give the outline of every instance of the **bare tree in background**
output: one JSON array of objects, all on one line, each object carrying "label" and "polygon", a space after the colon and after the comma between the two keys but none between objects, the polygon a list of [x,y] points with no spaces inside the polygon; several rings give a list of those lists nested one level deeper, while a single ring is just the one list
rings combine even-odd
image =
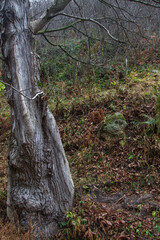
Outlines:
[{"label": "bare tree in background", "polygon": [[[37,32],[36,34],[43,36],[46,40],[59,48],[75,60],[79,60],[83,63],[95,65],[106,64],[107,62],[112,56],[111,51],[107,54],[104,50],[104,58],[99,59],[91,56],[91,41],[96,43],[98,41],[105,48],[106,44],[115,51],[121,47],[127,46],[128,43],[135,47],[143,37],[148,37],[154,33],[159,35],[159,4],[153,1],[143,1],[113,0],[115,1],[107,0],[74,0],[66,7],[65,12],[61,12],[54,16],[54,21],[52,21],[42,30]],[[86,55],[80,59],[76,57],[72,51],[68,51],[67,44],[67,39],[72,38],[73,31],[77,37],[87,40],[88,59]],[[48,4],[52,0],[47,0]],[[63,40],[64,44],[61,44]],[[62,40],[60,45],[60,40]]]}]

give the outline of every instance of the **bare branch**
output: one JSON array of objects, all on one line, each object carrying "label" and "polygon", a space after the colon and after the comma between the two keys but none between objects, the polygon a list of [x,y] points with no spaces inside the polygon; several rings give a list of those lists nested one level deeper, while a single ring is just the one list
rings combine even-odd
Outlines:
[{"label": "bare branch", "polygon": [[37,34],[37,35],[45,33],[49,33],[53,32],[62,31],[74,26],[76,24],[82,21],[80,20],[78,20],[74,22],[69,25],[56,29],[47,29],[43,31],[39,31]]},{"label": "bare branch", "polygon": [[68,18],[78,19],[78,20],[91,22],[97,25],[102,28],[106,33],[107,31],[107,33],[112,40],[122,43],[126,43],[125,42],[118,39],[113,36],[112,35],[108,29],[102,24],[96,20],[91,18],[84,18],[77,16],[67,14],[63,13],[58,13],[54,15],[54,17],[62,15],[63,16],[70,17]]},{"label": "bare branch", "polygon": [[38,19],[34,21],[33,21],[30,23],[31,31],[35,34],[39,31],[53,18],[55,14],[61,11],[68,5],[71,0],[54,0],[54,1],[50,8],[48,8],[46,12]]},{"label": "bare branch", "polygon": [[31,98],[26,95],[21,92],[23,91],[20,91],[14,87],[12,85],[5,82],[1,80],[0,79],[1,84],[2,82],[3,84],[8,86],[18,93],[24,97],[29,100],[33,100],[38,96],[44,94],[43,91],[41,91],[37,93]]},{"label": "bare branch", "polygon": [[95,64],[94,64],[90,62],[85,62],[72,56],[69,52],[64,49],[65,48],[60,45],[55,44],[51,42],[45,34],[42,34],[42,35],[48,43],[55,47],[59,47],[65,54],[74,60],[81,63],[86,65],[99,66],[103,66],[103,64],[97,64],[99,65]]},{"label": "bare branch", "polygon": [[[135,18],[139,18],[137,19],[142,18],[146,18],[150,16],[151,15],[145,16],[147,15],[143,16],[138,16],[134,15],[130,12],[125,9],[126,8],[120,7],[119,3],[117,6],[114,4],[109,3],[105,0],[98,0],[98,1],[107,6],[113,9],[115,9],[120,10],[120,11],[125,13],[129,16]],[[142,0],[128,0],[131,2],[135,2],[150,6],[159,8],[160,6],[159,4],[159,6],[157,5],[153,5],[146,2]],[[126,15],[125,18],[127,19]],[[153,1],[155,0],[151,0]]]}]

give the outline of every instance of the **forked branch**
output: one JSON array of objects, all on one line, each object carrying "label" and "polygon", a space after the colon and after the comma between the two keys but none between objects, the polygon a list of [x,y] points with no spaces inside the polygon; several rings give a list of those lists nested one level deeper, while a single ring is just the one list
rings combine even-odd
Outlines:
[{"label": "forked branch", "polygon": [[33,21],[30,23],[31,31],[35,34],[39,31],[53,18],[55,14],[61,11],[68,5],[71,0],[54,0],[53,3],[46,11],[41,17],[34,21]]}]

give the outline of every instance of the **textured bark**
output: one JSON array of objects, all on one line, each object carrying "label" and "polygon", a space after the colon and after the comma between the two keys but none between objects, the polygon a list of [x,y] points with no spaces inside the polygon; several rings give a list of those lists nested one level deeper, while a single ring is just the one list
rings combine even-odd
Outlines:
[{"label": "textured bark", "polygon": [[33,69],[36,59],[32,52],[31,42],[32,40],[28,25],[28,14],[29,4],[28,0],[1,0],[0,5],[0,25],[2,50],[6,65],[6,74],[8,83],[24,95],[19,93],[12,88],[8,89],[8,101],[11,107],[12,126],[11,141],[8,162],[8,187],[7,210],[10,219],[18,220],[23,230],[28,230],[31,225],[36,238],[40,239],[41,233],[47,240],[57,232],[58,225],[62,220],[67,209],[71,208],[73,199],[74,188],[67,160],[63,148],[55,120],[48,108],[47,101],[43,94],[38,88],[36,83],[39,78],[38,68]]}]

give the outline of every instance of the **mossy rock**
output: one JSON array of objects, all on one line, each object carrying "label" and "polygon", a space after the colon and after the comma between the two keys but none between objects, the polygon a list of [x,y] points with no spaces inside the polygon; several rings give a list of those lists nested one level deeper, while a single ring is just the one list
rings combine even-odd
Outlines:
[{"label": "mossy rock", "polygon": [[99,127],[98,133],[98,137],[106,140],[110,139],[111,140],[117,140],[125,137],[125,133],[124,131],[127,124],[126,120],[122,113],[118,112],[113,114],[112,114],[105,117],[105,118],[101,123]]}]

